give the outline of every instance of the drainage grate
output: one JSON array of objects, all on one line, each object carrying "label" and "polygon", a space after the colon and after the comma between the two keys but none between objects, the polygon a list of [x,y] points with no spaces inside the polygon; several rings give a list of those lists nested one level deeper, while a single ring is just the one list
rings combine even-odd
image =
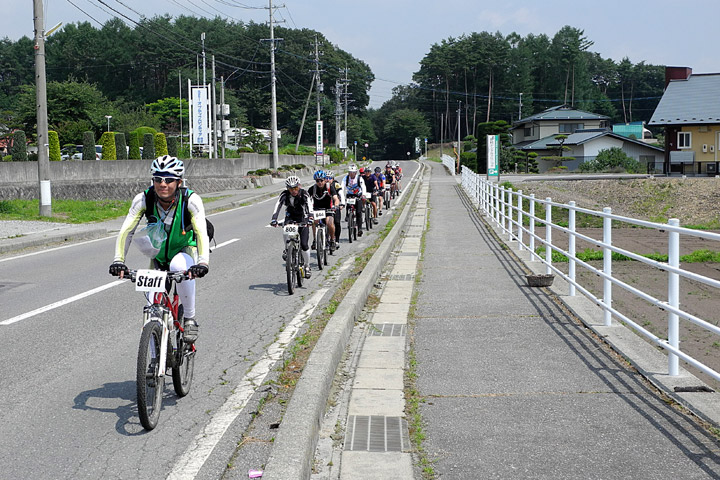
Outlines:
[{"label": "drainage grate", "polygon": [[344,450],[349,451],[394,452],[410,451],[410,445],[407,421],[401,417],[371,416],[349,416],[348,425],[345,439]]},{"label": "drainage grate", "polygon": [[406,336],[406,324],[398,324],[384,323],[382,324],[374,324],[370,331],[370,336],[382,336],[389,337],[396,336]]},{"label": "drainage grate", "polygon": [[390,275],[390,280],[401,281],[414,281],[415,279],[415,274],[406,274],[402,275],[400,274]]}]

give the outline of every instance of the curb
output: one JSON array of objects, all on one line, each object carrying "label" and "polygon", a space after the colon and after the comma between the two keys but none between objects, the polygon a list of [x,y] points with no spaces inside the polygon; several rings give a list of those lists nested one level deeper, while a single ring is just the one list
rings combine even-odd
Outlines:
[{"label": "curb", "polygon": [[107,227],[96,227],[98,228],[87,229],[77,232],[67,231],[54,234],[50,234],[37,238],[30,238],[24,239],[20,238],[16,241],[11,241],[4,244],[0,244],[0,254],[10,253],[32,247],[43,246],[56,243],[61,243],[96,239],[109,235]]},{"label": "curb", "polygon": [[424,165],[420,164],[418,178],[413,183],[413,190],[397,222],[366,266],[329,321],[309,358],[289,403],[263,474],[263,479],[268,480],[306,479],[310,477],[320,429],[332,384],[357,317],[364,306],[368,295],[397,242],[410,216],[411,207],[417,196],[423,176]]}]

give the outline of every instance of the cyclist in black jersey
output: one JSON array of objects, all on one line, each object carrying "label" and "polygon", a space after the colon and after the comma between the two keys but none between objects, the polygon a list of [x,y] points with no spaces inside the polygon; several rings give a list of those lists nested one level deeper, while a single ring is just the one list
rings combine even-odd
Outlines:
[{"label": "cyclist in black jersey", "polygon": [[[326,182],[326,173],[321,170],[317,170],[314,175],[315,185],[311,186],[308,191],[312,205],[311,211],[320,210],[328,210],[332,209],[339,205],[338,193],[333,185]],[[327,215],[326,220],[322,220],[327,226],[329,242],[331,248],[335,249],[335,229],[334,212],[331,211]],[[313,240],[311,249],[315,251],[316,245],[315,241],[317,225],[318,221],[316,219],[313,223]]]},{"label": "cyclist in black jersey", "polygon": [[[310,223],[310,198],[307,191],[301,188],[300,183],[300,179],[296,176],[291,176],[286,179],[287,189],[281,193],[275,206],[271,221],[271,226],[276,227],[279,225],[277,220],[280,210],[284,205],[287,219],[296,223]],[[307,225],[299,228],[301,247],[301,251],[305,265],[305,275],[307,279],[311,277],[310,267],[309,246],[308,241],[309,233]]]},{"label": "cyclist in black jersey", "polygon": [[370,203],[372,207],[373,215],[372,220],[374,224],[378,224],[377,215],[377,202],[376,197],[378,188],[376,176],[372,175],[369,168],[361,169],[362,178],[365,183],[366,187],[366,191],[371,195],[370,199]]}]

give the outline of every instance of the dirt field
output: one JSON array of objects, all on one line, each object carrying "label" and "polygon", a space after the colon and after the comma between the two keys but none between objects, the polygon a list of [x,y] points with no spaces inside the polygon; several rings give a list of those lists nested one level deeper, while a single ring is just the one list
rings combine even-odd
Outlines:
[{"label": "dirt field", "polygon": [[[716,228],[720,225],[720,178],[657,179],[624,180],[524,182],[521,187],[524,193],[534,193],[539,198],[551,197],[553,201],[564,203],[573,200],[581,207],[599,210],[610,206],[615,214],[647,220],[664,222],[669,218],[679,218],[681,225],[704,225]],[[616,286],[613,290],[613,306],[660,338],[667,338],[667,313]],[[667,273],[635,261],[613,261],[613,275],[624,282],[661,300],[667,300]],[[680,278],[681,308],[715,325],[720,324],[720,290],[689,280]],[[681,349],[713,369],[720,372],[720,337],[685,320],[680,321]],[[640,228],[612,228],[613,244],[635,253],[668,253],[667,233]],[[720,251],[720,243],[694,237],[681,236],[680,247],[682,256],[701,249]],[[720,281],[720,263],[688,263],[681,266],[685,269]],[[577,275],[580,282],[597,296],[602,297],[602,279],[578,266]],[[720,383],[694,369],[689,369],[713,388],[720,391]],[[602,239],[602,229],[581,229],[583,234],[596,239]],[[553,232],[553,241],[564,249],[567,245],[567,239],[562,237],[559,232]],[[589,248],[600,250],[597,246],[578,241],[577,251]],[[602,269],[602,261],[591,262],[595,268]],[[560,264],[562,270],[567,271],[567,264]]]}]

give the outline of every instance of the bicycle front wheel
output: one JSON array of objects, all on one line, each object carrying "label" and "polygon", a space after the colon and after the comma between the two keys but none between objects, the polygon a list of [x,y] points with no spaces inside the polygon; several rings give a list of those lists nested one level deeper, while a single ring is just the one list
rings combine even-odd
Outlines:
[{"label": "bicycle front wheel", "polygon": [[288,244],[286,251],[286,271],[288,291],[290,295],[294,294],[295,282],[295,271],[296,269],[294,259],[295,261],[295,252],[292,244]]},{"label": "bicycle front wheel", "polygon": [[323,228],[318,228],[317,232],[316,245],[316,254],[318,266],[318,269],[321,270],[323,269],[323,259],[325,255],[325,237]]},{"label": "bicycle front wheel", "polygon": [[368,231],[372,228],[372,224],[371,215],[372,208],[368,203],[365,208],[365,221],[366,231]]},{"label": "bicycle front wheel", "polygon": [[352,243],[353,239],[353,235],[355,218],[355,213],[352,209],[348,209],[347,215],[348,225],[348,235],[349,243]]},{"label": "bicycle front wheel", "polygon": [[172,371],[173,386],[176,393],[179,397],[184,397],[189,393],[192,382],[194,369],[195,353],[193,350],[192,345],[185,343],[181,340],[182,336],[178,334],[178,345],[180,345],[176,360],[176,364]]},{"label": "bicycle front wheel", "polygon": [[137,403],[140,420],[144,428],[148,430],[154,429],[158,422],[161,409],[164,386],[164,376],[160,376],[160,359],[162,328],[158,321],[151,321],[145,325],[142,331],[137,361],[137,375],[136,379],[137,393]]}]

